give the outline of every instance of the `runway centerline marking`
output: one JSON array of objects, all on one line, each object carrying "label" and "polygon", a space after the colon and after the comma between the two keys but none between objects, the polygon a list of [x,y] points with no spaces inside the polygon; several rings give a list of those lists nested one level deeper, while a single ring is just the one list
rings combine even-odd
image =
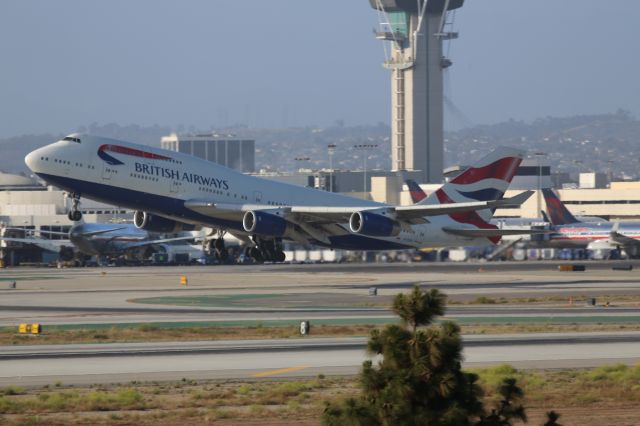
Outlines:
[{"label": "runway centerline marking", "polygon": [[299,371],[308,368],[308,366],[297,366],[295,367],[285,368],[281,369],[271,370],[258,373],[251,375],[254,377],[266,377],[274,375],[282,374]]}]

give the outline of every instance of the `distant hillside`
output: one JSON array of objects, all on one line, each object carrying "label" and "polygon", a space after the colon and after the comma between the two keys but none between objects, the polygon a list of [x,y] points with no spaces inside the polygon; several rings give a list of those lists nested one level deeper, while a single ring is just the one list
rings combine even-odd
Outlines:
[{"label": "distant hillside", "polygon": [[[616,176],[638,177],[638,159],[640,155],[640,121],[624,111],[618,113],[558,118],[550,117],[536,120],[530,123],[512,120],[492,125],[482,125],[447,133],[445,144],[445,165],[460,164],[469,164],[495,147],[502,145],[514,146],[533,152],[540,151],[547,154],[555,171],[573,172],[591,170],[604,172],[611,169]],[[333,165],[336,169],[362,169],[365,152],[354,149],[354,145],[367,144],[378,145],[367,152],[367,168],[389,169],[390,165],[390,128],[382,123],[377,125],[352,127],[338,125],[326,128],[311,127],[278,129],[252,129],[243,127],[217,130],[221,133],[232,133],[240,137],[256,139],[256,164],[258,168],[283,171],[291,171],[301,168],[320,168],[329,166],[327,144],[337,144]],[[0,140],[0,169],[15,172],[26,171],[23,161],[24,156],[33,149],[58,139],[61,135],[44,134],[19,136]],[[76,130],[83,132],[136,142],[159,147],[160,138],[176,130],[166,126],[141,127],[136,125],[120,126],[116,124],[93,124]]]},{"label": "distant hillside", "polygon": [[544,152],[548,157],[555,171],[569,172],[588,171],[608,171],[610,167],[615,176],[638,176],[638,159],[640,155],[640,122],[627,112],[621,110],[612,114],[590,115],[561,118],[548,117],[529,123],[513,120],[493,125],[477,126],[448,134],[445,146],[447,164],[468,164],[479,156],[500,145],[514,146],[531,151]]}]

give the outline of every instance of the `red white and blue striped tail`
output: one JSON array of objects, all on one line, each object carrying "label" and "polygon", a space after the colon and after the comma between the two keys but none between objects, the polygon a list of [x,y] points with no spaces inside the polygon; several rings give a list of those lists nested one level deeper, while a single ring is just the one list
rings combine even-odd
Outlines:
[{"label": "red white and blue striped tail", "polygon": [[[425,199],[419,204],[445,204],[482,201],[489,201],[501,199],[509,186],[523,159],[525,152],[517,149],[505,147],[499,147],[444,185]],[[448,215],[456,222],[475,226],[480,229],[492,229],[496,226],[488,223],[493,215],[493,211],[488,209]],[[500,237],[492,237],[491,240],[495,243],[499,241]]]}]

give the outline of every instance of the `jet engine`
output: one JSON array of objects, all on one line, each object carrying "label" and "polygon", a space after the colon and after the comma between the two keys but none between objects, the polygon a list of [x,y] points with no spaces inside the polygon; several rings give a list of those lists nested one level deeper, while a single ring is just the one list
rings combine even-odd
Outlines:
[{"label": "jet engine", "polygon": [[194,225],[187,224],[145,212],[139,211],[134,212],[134,224],[137,228],[145,230],[145,231],[161,233],[174,233],[184,231],[191,231],[195,229]]},{"label": "jet engine", "polygon": [[396,221],[380,214],[364,211],[359,212],[354,212],[349,219],[349,223],[350,229],[353,233],[358,234],[377,237],[388,237],[397,236],[400,232],[400,224]]},{"label": "jet engine", "polygon": [[242,221],[244,230],[249,233],[277,237],[282,237],[285,233],[289,224],[285,219],[275,214],[269,213],[262,211],[247,211],[244,216]]}]

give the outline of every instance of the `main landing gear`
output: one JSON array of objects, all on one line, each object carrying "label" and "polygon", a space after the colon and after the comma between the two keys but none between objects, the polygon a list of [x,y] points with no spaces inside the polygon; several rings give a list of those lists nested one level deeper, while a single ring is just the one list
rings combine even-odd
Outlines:
[{"label": "main landing gear", "polygon": [[207,253],[212,254],[219,260],[224,262],[228,260],[229,255],[228,251],[225,246],[224,236],[225,232],[220,230],[218,233],[219,238],[213,239],[208,241],[206,248]]},{"label": "main landing gear", "polygon": [[252,238],[255,244],[255,247],[247,247],[245,250],[245,255],[252,258],[256,263],[269,262],[284,262],[286,257],[282,248],[282,243],[281,239],[266,239],[254,235]]},{"label": "main landing gear", "polygon": [[72,193],[71,195],[73,200],[72,203],[72,208],[68,215],[69,220],[72,221],[76,222],[82,220],[82,213],[78,208],[80,201],[80,194],[76,193]]}]

